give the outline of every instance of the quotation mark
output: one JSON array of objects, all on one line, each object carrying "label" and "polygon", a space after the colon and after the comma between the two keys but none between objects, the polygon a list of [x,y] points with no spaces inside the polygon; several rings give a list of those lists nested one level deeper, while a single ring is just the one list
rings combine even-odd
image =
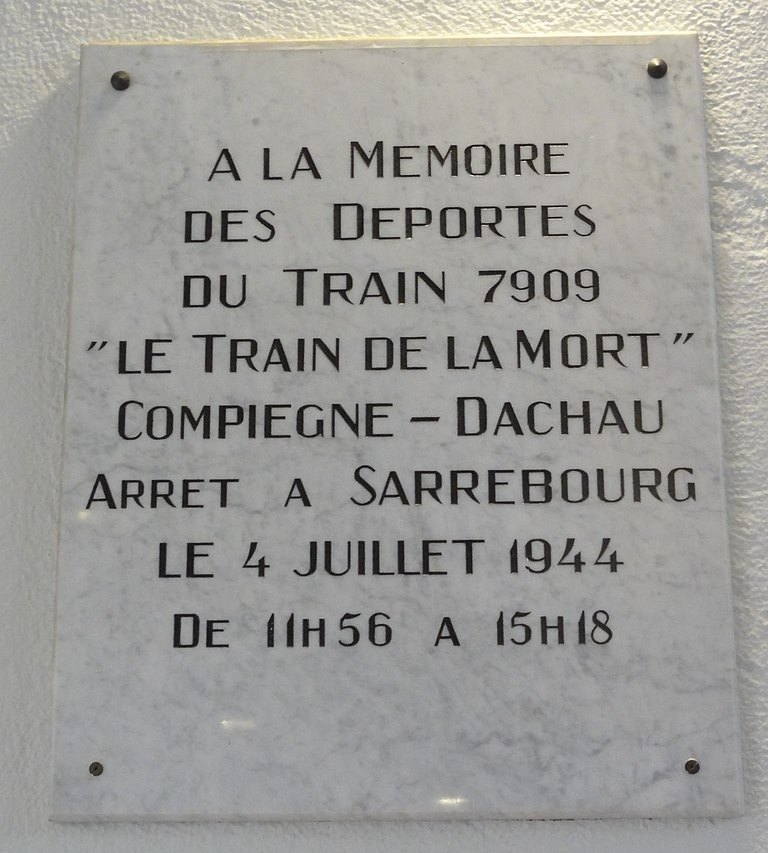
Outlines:
[{"label": "quotation mark", "polygon": [[673,344],[677,344],[682,340],[683,345],[689,342],[693,337],[695,333],[690,332],[686,333],[676,333],[674,339]]},{"label": "quotation mark", "polygon": [[103,350],[107,345],[109,341],[101,341],[99,342],[95,341],[91,341],[86,351],[92,351],[95,349],[99,351]]}]

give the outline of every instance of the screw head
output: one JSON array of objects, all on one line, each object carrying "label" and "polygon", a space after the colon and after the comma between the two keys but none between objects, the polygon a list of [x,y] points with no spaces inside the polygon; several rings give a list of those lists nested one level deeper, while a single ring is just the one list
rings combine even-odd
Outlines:
[{"label": "screw head", "polygon": [[100,762],[96,761],[89,764],[89,773],[96,777],[100,776],[105,771],[103,766]]},{"label": "screw head", "polygon": [[652,58],[647,65],[647,72],[653,79],[660,79],[667,75],[668,69],[668,64],[664,59],[658,58]]},{"label": "screw head", "polygon": [[130,85],[130,75],[125,71],[116,71],[111,77],[111,84],[114,89],[118,91],[125,91]]},{"label": "screw head", "polygon": [[691,758],[686,761],[684,767],[687,773],[694,775],[700,772],[700,764],[698,760]]}]

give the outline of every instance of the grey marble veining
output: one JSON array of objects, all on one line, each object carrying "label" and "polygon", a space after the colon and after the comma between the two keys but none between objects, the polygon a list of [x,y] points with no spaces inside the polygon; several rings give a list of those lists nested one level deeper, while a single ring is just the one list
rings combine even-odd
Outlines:
[{"label": "grey marble veining", "polygon": [[[432,44],[93,46],[83,52],[78,181],[59,566],[53,813],[59,819],[159,818],[529,817],[544,818],[736,814],[742,802],[700,76],[695,38],[683,36]],[[232,305],[246,276],[246,300],[237,308],[219,304],[221,274]],[[664,79],[649,78],[645,64],[658,55],[670,64]],[[116,70],[129,72],[132,85],[119,93],[109,83]],[[197,648],[173,647],[192,644],[192,613],[200,619]],[[211,305],[202,308],[204,277],[210,278]]]}]

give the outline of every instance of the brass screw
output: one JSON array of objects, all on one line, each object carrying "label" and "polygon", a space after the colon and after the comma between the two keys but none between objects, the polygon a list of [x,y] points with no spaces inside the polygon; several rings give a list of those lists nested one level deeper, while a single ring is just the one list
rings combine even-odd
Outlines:
[{"label": "brass screw", "polygon": [[118,91],[125,91],[130,85],[130,75],[125,71],[116,71],[111,77],[111,84],[114,89]]},{"label": "brass screw", "polygon": [[686,772],[692,775],[699,773],[700,769],[700,764],[698,760],[691,758],[685,762],[684,769],[685,767]]},{"label": "brass screw", "polygon": [[668,64],[664,59],[658,58],[652,58],[647,65],[647,72],[653,79],[660,79],[667,75],[668,69]]},{"label": "brass screw", "polygon": [[96,761],[89,764],[89,773],[96,777],[100,776],[104,772],[104,768],[101,762]]}]

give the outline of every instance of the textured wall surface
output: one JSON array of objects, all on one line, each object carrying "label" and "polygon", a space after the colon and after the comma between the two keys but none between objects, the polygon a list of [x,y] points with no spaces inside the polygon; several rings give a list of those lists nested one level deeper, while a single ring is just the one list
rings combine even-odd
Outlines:
[{"label": "textured wall surface", "polygon": [[[536,5],[520,0],[466,0],[458,4],[428,0],[266,0],[260,3],[237,0],[4,0],[0,6],[0,242],[0,543],[0,768],[0,853],[82,853],[244,851],[342,853],[495,851],[622,853],[768,851],[768,559],[766,463],[768,456],[768,357],[766,256],[768,171],[764,168],[768,123],[767,57],[768,5],[748,0],[544,0]],[[747,816],[727,821],[624,821],[286,824],[56,825],[48,822],[57,489],[64,382],[65,339],[72,213],[79,43],[84,42],[390,36],[664,31],[693,30],[701,35],[718,296],[724,424],[741,697]],[[685,216],[685,211],[663,210],[660,217]]]}]

